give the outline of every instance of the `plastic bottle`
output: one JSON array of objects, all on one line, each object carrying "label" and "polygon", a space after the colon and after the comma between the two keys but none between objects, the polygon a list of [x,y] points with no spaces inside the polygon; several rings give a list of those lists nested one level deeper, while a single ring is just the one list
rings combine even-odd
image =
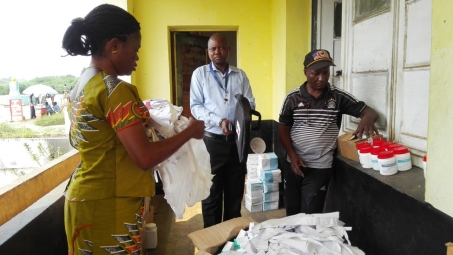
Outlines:
[{"label": "plastic bottle", "polygon": [[358,157],[360,163],[363,164],[362,161],[362,159],[360,157],[360,149],[366,147],[370,147],[371,149],[372,145],[370,143],[366,142],[361,142],[357,144],[356,145]]},{"label": "plastic bottle", "polygon": [[393,152],[396,158],[398,171],[406,171],[411,169],[412,168],[412,164],[410,152],[408,148],[403,146],[398,146],[400,147],[395,147],[393,148]]},{"label": "plastic bottle", "polygon": [[423,160],[423,168],[424,178],[426,178],[426,169],[427,155],[424,155]]},{"label": "plastic bottle", "polygon": [[382,143],[380,146],[387,150],[387,148],[391,145],[395,143],[391,142],[387,141],[387,142]]},{"label": "plastic bottle", "polygon": [[392,151],[396,148],[404,146],[403,145],[395,143],[393,144],[391,144],[387,146],[386,150],[388,151]]},{"label": "plastic bottle", "polygon": [[381,138],[379,139],[374,139],[373,142],[373,147],[377,147],[382,145],[383,143],[387,142],[385,139]]},{"label": "plastic bottle", "polygon": [[359,154],[359,158],[363,168],[371,168],[373,167],[372,164],[370,156],[371,156],[370,153],[371,149],[374,149],[370,146],[365,146],[361,148],[360,147]]},{"label": "plastic bottle", "polygon": [[145,236],[146,240],[146,249],[154,249],[156,248],[158,243],[157,234],[157,227],[155,223],[147,223],[146,226],[145,230],[146,232]]},{"label": "plastic bottle", "polygon": [[377,171],[379,171],[378,155],[381,151],[383,151],[385,150],[381,147],[380,147],[377,146],[372,149],[371,149],[370,153],[370,157],[373,169]]},{"label": "plastic bottle", "polygon": [[396,159],[392,151],[383,151],[378,154],[378,158],[379,166],[380,170],[379,170],[381,175],[392,175],[397,173],[398,171],[396,160]]}]

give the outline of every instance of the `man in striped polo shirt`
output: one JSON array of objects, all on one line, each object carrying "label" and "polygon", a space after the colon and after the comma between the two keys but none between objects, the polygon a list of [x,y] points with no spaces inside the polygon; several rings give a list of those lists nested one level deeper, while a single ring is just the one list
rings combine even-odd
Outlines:
[{"label": "man in striped polo shirt", "polygon": [[337,146],[337,139],[341,123],[342,114],[347,114],[361,119],[357,129],[354,134],[360,136],[369,136],[379,133],[374,124],[378,117],[377,113],[363,102],[358,100],[352,95],[328,83],[330,75],[330,66],[335,66],[329,52],[321,48],[310,52],[306,55],[304,63],[304,73],[307,79],[304,84],[290,92],[285,98],[280,112],[279,123],[279,139],[287,154],[287,163],[284,167],[285,195],[285,205],[287,216],[299,213],[322,213],[327,189],[332,175],[333,154]]}]

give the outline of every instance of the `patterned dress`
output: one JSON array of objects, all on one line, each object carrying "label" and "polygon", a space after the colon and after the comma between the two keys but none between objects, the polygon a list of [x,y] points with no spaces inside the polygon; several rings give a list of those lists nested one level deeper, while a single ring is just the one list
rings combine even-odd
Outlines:
[{"label": "patterned dress", "polygon": [[78,150],[81,156],[81,162],[72,175],[65,193],[65,225],[69,254],[140,254],[140,235],[142,223],[142,207],[144,197],[154,196],[155,184],[150,171],[144,171],[136,166],[117,136],[117,132],[135,125],[143,125],[148,128],[150,119],[148,110],[139,97],[136,87],[117,78],[110,76],[103,72],[99,72],[87,82],[83,90],[70,105],[69,115],[71,120],[70,139],[71,145]]}]

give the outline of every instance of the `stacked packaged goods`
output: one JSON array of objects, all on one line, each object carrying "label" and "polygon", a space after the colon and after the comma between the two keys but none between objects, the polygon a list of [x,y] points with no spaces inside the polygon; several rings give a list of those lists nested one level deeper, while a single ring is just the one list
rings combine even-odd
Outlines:
[{"label": "stacked packaged goods", "polygon": [[251,211],[258,211],[258,207],[259,205],[263,211],[278,209],[279,199],[279,185],[282,181],[281,172],[278,168],[278,156],[272,152],[271,153],[249,154],[247,163],[248,177],[246,181],[245,208]]}]

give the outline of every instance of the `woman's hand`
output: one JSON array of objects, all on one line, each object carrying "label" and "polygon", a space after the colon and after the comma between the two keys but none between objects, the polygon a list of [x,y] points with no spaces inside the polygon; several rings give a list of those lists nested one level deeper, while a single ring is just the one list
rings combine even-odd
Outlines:
[{"label": "woman's hand", "polygon": [[203,121],[197,120],[192,117],[189,117],[189,123],[187,128],[191,130],[192,132],[192,138],[197,139],[202,139],[204,134],[204,130],[205,126]]}]

